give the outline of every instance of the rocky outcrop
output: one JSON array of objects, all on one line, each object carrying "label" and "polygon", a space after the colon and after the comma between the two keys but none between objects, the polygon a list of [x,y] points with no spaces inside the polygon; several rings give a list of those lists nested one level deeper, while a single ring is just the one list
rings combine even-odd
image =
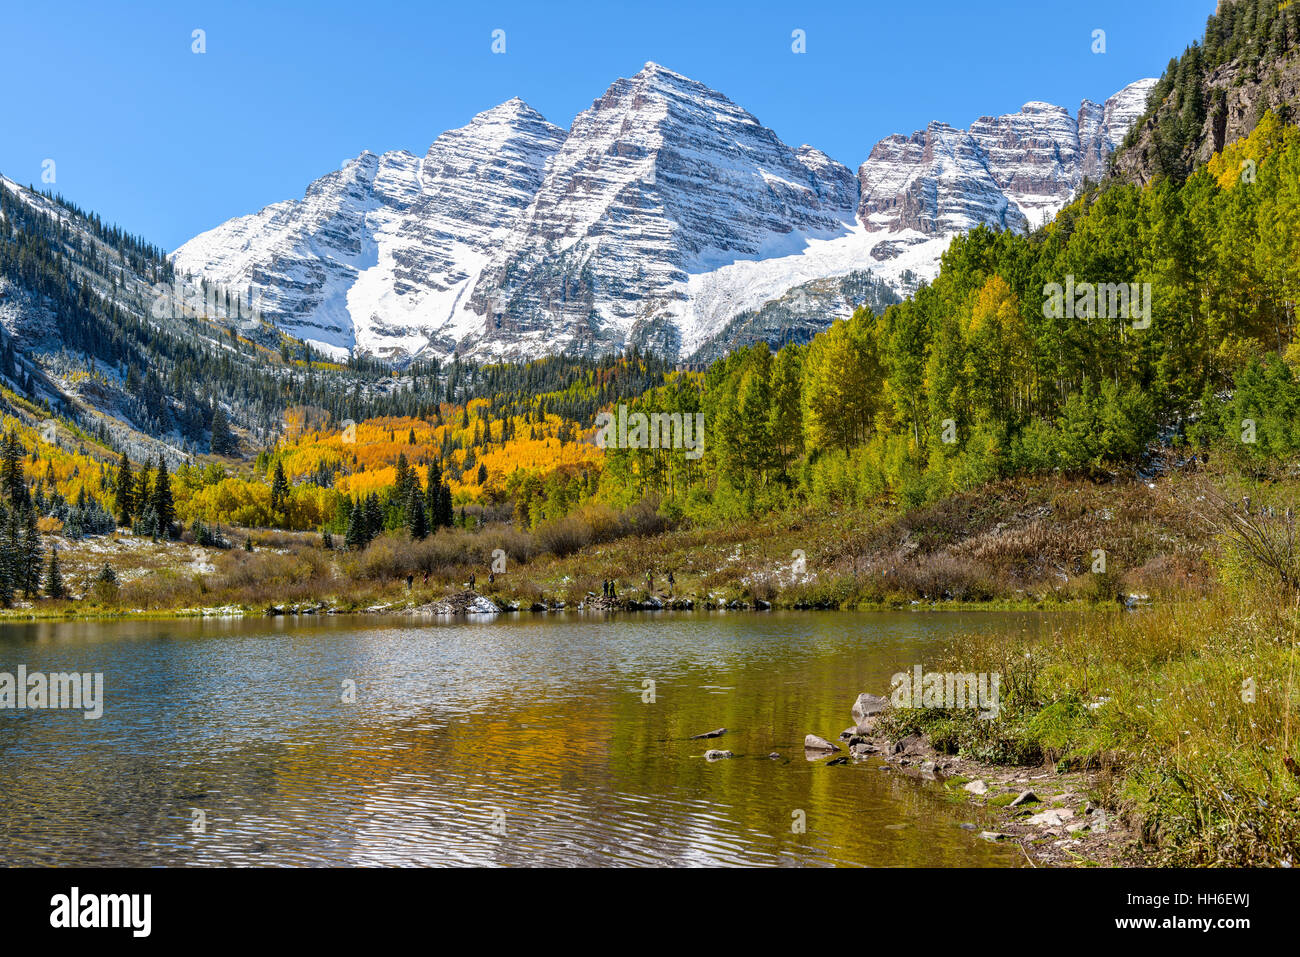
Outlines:
[{"label": "rocky outcrop", "polygon": [[1085,99],[1073,118],[1064,108],[1036,101],[1028,103],[1018,113],[978,119],[967,131],[937,121],[908,137],[897,134],[879,142],[859,171],[860,198],[857,216],[868,230],[895,232],[913,231],[929,236],[955,234],[983,225],[999,229],[1021,230],[1044,223],[1070,200],[1086,177],[1097,179],[1107,160],[1140,112],[1155,79],[1132,83],[1100,105]]},{"label": "rocky outcrop", "polygon": [[1207,161],[1226,146],[1252,132],[1265,112],[1272,110],[1293,121],[1300,112],[1300,54],[1293,53],[1286,58],[1254,64],[1238,61],[1220,66],[1208,72],[1203,82],[1203,98],[1210,106],[1204,121],[1185,148],[1173,157],[1168,143],[1162,143],[1161,124],[1172,119],[1178,107],[1169,96],[1143,122],[1128,145],[1114,157],[1114,173],[1140,185],[1148,183],[1173,165],[1180,175]]}]

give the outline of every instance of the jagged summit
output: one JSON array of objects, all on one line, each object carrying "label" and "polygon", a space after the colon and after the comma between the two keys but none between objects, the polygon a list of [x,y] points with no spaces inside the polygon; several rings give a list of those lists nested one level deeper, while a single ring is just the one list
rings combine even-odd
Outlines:
[{"label": "jagged summit", "polygon": [[[466,125],[438,136],[423,157],[401,150],[378,154],[367,151],[311,184],[303,196],[223,224],[187,242],[172,255],[177,267],[232,287],[256,286],[270,316],[288,332],[341,353],[352,349],[400,359],[422,354],[514,358],[559,351],[596,354],[634,344],[682,357],[740,344],[733,319],[763,306],[825,279],[871,274],[900,290],[933,274],[951,236],[980,224],[1022,231],[1045,220],[1068,201],[1085,178],[1098,179],[1116,145],[1143,108],[1153,80],[1133,84],[1101,104],[1084,100],[1077,113],[1033,99],[1015,114],[982,117],[965,130],[937,121],[910,135],[885,137],[855,173],[808,143],[793,149],[744,108],[702,83],[649,60],[635,75],[615,80],[565,131],[516,96],[473,116]],[[793,318],[799,329],[834,316]],[[873,288],[857,279],[846,288]]]}]

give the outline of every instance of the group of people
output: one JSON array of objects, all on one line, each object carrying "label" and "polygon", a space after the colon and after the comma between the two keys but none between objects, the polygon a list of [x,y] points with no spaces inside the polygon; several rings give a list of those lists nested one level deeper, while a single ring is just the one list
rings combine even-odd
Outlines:
[{"label": "group of people", "polygon": [[[603,597],[611,599],[617,599],[617,582],[613,579],[605,579],[603,583]],[[648,594],[654,594],[654,578],[651,572],[646,573],[646,589]],[[666,578],[669,596],[672,596],[675,583],[674,575],[668,571]]]},{"label": "group of people", "polygon": [[[615,579],[604,579],[602,595],[609,599],[617,599],[617,583]],[[648,594],[654,594],[654,581],[652,572],[646,572],[646,586]],[[666,576],[669,597],[672,597],[675,580],[673,575],[670,571]],[[474,592],[477,580],[475,574],[471,571],[468,582],[468,589]],[[412,590],[415,576],[409,573],[406,577],[406,584],[408,591]],[[489,571],[488,586],[495,585],[495,571]],[[423,575],[423,583],[427,586],[429,578],[427,570]]]},{"label": "group of people", "polygon": [[[471,592],[475,589],[476,581],[476,575],[471,572],[468,583],[468,587]],[[412,590],[414,582],[414,575],[409,573],[406,577],[406,584],[408,591]],[[490,586],[495,584],[495,571],[489,571],[488,582]],[[423,574],[423,584],[427,586],[429,581],[429,574],[426,570]]]}]

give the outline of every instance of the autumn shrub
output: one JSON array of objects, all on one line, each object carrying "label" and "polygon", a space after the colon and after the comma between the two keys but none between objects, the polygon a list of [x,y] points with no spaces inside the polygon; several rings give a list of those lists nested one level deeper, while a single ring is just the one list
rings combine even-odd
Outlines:
[{"label": "autumn shrub", "polygon": [[579,516],[571,514],[564,517],[543,523],[534,532],[538,542],[543,549],[559,557],[570,555],[592,544],[593,540],[593,531],[590,525]]},{"label": "autumn shrub", "polygon": [[944,552],[940,552],[919,557],[911,562],[900,565],[896,570],[897,575],[895,587],[914,594],[918,598],[928,600],[980,601],[992,599],[999,590],[997,585],[991,580],[986,565]]},{"label": "autumn shrub", "polygon": [[660,499],[658,495],[650,495],[628,507],[623,513],[620,522],[625,534],[636,535],[657,535],[670,529],[669,519],[659,511]]},{"label": "autumn shrub", "polygon": [[120,600],[123,605],[133,608],[153,610],[195,606],[201,603],[206,590],[200,577],[169,568],[159,568],[120,586]]}]

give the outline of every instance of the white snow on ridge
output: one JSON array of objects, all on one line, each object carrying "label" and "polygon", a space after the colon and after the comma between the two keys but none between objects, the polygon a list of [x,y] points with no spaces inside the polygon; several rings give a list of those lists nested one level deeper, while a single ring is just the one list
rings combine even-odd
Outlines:
[{"label": "white snow on ridge", "polygon": [[1141,115],[1154,80],[1139,80],[1100,104],[1085,100],[1074,117],[1063,108],[1032,100],[1017,113],[978,119],[967,131],[936,122],[915,134],[882,139],[855,173],[809,145],[791,149],[753,116],[709,87],[650,62],[634,77],[617,80],[564,132],[516,98],[476,115],[467,126],[440,135],[423,158],[404,151],[363,154],[310,185],[303,198],[275,204],[197,236],[172,254],[178,268],[227,285],[261,291],[267,316],[287,331],[341,357],[351,350],[397,359],[419,355],[524,358],[563,351],[598,354],[633,343],[685,357],[725,329],[731,319],[810,281],[868,270],[900,289],[905,273],[931,280],[952,237],[980,225],[1021,231],[1044,223],[1072,198],[1085,178],[1098,179],[1129,126]]}]

